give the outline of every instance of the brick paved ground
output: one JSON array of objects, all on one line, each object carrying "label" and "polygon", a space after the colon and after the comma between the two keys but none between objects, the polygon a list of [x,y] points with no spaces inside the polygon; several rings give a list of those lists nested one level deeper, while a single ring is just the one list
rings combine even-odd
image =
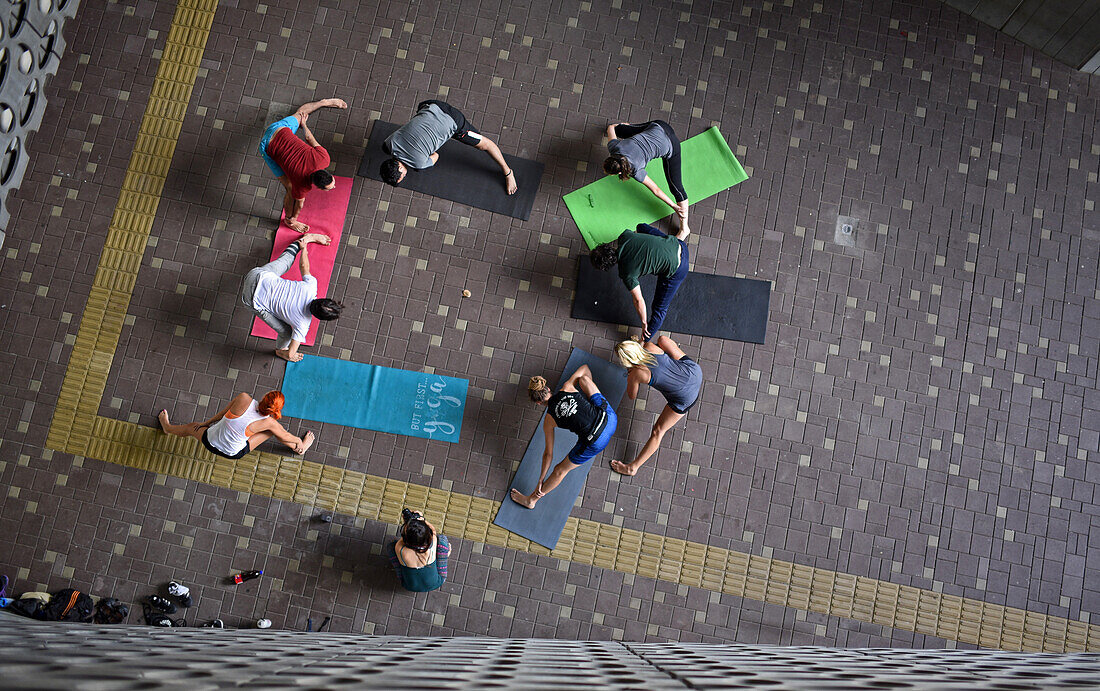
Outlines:
[{"label": "brick paved ground", "polygon": [[[574,516],[1079,620],[1100,613],[1100,355],[1100,130],[1100,80],[1071,71],[932,0],[909,3],[712,2],[418,3],[322,2],[307,12],[296,3],[239,1],[218,10],[99,414],[151,426],[163,406],[178,420],[205,418],[232,393],[277,388],[284,370],[267,343],[249,337],[250,317],[235,295],[242,274],[268,257],[282,192],[254,150],[269,109],[336,94],[351,108],[319,113],[309,122],[342,175],[353,175],[373,119],[402,120],[425,97],[441,96],[460,107],[507,152],[541,160],[547,167],[530,221],[522,222],[357,177],[331,293],[349,304],[349,315],[323,327],[316,354],[467,377],[471,385],[462,443],[454,445],[319,424],[313,461],[500,500],[538,420],[520,382],[533,373],[558,374],[572,345],[605,354],[622,335],[615,328],[568,317],[581,240],[559,197],[597,177],[607,121],[665,118],[684,136],[717,124],[750,173],[748,182],[692,206],[694,269],[775,281],[766,345],[693,337],[679,339],[708,377],[700,403],[635,479],[619,480],[605,461],[635,454],[662,402],[655,391],[639,410],[622,409],[621,433],[594,466]],[[132,600],[173,577],[192,584],[198,603],[189,620],[223,617],[230,625],[264,616],[289,629],[332,613],[332,630],[377,633],[940,647],[944,640],[459,540],[448,585],[440,593],[414,596],[396,590],[379,546],[392,527],[338,516],[331,527],[311,522],[314,509],[50,451],[44,441],[174,8],[172,2],[86,2],[66,29],[67,54],[46,90],[49,104],[0,257],[0,365],[12,373],[0,385],[0,483],[0,571],[18,578],[17,588],[78,586]],[[860,219],[854,247],[833,242],[838,214]],[[223,584],[227,573],[261,564],[268,577],[237,588]]]}]

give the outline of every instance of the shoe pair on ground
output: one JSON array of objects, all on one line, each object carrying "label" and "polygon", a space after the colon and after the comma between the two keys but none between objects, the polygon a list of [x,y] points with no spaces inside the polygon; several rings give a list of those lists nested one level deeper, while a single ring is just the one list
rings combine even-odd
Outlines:
[{"label": "shoe pair on ground", "polygon": [[[169,583],[168,588],[169,595],[175,598],[181,607],[186,608],[192,606],[193,600],[189,593],[189,588],[174,581]],[[148,598],[149,604],[155,609],[164,614],[174,614],[177,610],[176,604],[166,598],[157,595],[153,595]]]}]

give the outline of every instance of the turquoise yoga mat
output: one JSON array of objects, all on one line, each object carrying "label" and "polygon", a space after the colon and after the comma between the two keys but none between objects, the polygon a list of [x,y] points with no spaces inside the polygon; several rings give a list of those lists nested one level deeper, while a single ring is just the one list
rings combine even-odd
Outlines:
[{"label": "turquoise yoga mat", "polygon": [[365,429],[450,442],[459,441],[468,384],[467,380],[440,375],[396,369],[349,361],[306,355],[301,362],[287,364],[282,389],[286,402],[282,412],[290,417]]},{"label": "turquoise yoga mat", "polygon": [[[673,213],[671,209],[635,179],[623,181],[614,176],[605,176],[599,180],[567,194],[563,198],[589,249],[615,239],[626,229],[633,229],[640,223],[652,223]],[[693,204],[746,180],[749,176],[734,155],[717,127],[712,127],[702,133],[681,142],[681,175],[689,202]],[[664,192],[669,193],[662,162],[656,159],[645,167],[647,174]]]}]

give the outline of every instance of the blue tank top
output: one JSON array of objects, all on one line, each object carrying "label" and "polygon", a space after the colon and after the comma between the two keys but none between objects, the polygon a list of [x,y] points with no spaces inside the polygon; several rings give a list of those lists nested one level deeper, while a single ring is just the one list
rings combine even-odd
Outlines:
[{"label": "blue tank top", "polygon": [[670,405],[676,408],[685,409],[695,402],[699,395],[702,384],[702,373],[699,364],[686,357],[680,360],[674,360],[665,353],[655,354],[656,364],[649,367],[651,374],[649,385],[662,393]]}]

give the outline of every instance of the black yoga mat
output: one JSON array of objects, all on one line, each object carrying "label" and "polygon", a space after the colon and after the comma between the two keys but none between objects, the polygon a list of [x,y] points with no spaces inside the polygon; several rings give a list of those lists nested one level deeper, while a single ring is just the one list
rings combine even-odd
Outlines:
[{"label": "black yoga mat", "polygon": [[[486,152],[450,139],[440,149],[438,162],[430,168],[423,170],[410,170],[399,186],[423,193],[524,220],[529,219],[544,167],[542,163],[504,154],[506,161],[515,174],[519,190],[513,195],[507,195],[504,176],[499,167]],[[380,181],[379,168],[382,162],[391,157],[382,148],[385,139],[401,125],[376,120],[358,170],[358,175]]]},{"label": "black yoga mat", "polygon": [[[667,332],[706,336],[762,344],[765,340],[771,282],[691,272],[674,296],[661,330]],[[616,268],[605,271],[598,270],[591,265],[588,255],[581,255],[576,291],[571,317],[641,327],[640,321],[631,301],[629,292],[619,277]],[[647,307],[651,310],[656,280],[655,276],[642,276],[641,284]]]}]

